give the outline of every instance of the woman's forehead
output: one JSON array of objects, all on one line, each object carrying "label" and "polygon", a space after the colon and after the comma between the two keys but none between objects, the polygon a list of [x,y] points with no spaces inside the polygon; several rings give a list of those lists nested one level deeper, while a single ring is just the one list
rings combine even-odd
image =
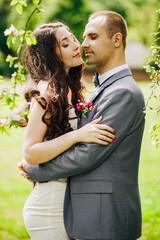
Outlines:
[{"label": "woman's forehead", "polygon": [[58,42],[60,42],[66,39],[67,38],[71,37],[72,36],[74,35],[69,31],[68,31],[66,27],[59,27],[59,29],[58,27],[55,35]]}]

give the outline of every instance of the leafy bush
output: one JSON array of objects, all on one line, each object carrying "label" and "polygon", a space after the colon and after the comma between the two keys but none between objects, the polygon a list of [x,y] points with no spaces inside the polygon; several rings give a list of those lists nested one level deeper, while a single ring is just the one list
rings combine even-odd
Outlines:
[{"label": "leafy bush", "polygon": [[[150,129],[149,130],[153,145],[156,145],[156,147],[159,147],[160,143],[160,22],[159,20],[156,32],[153,33],[155,36],[156,37],[154,41],[151,46],[152,55],[144,67],[149,75],[152,82],[150,85],[151,89],[151,93],[149,98],[147,102],[147,109],[152,112],[153,116],[153,118],[151,121]],[[158,16],[158,18],[160,21],[160,9],[155,12],[159,14]]]},{"label": "leafy bush", "polygon": [[[25,44],[31,45],[36,43],[36,39],[31,30],[27,28],[32,17],[36,15],[37,16],[44,11],[44,5],[41,4],[41,0],[33,0],[32,3],[34,7],[33,11],[30,14],[27,19],[24,29],[18,30],[12,23],[10,27],[4,31],[4,35],[7,36],[7,45],[10,50],[16,42],[20,43],[18,45],[17,53],[16,51],[17,56],[8,55],[5,62],[9,62],[11,68],[12,66],[14,70],[11,76],[10,86],[8,87],[0,88],[0,106],[1,110],[4,106],[8,106],[9,110],[6,116],[0,118],[0,132],[9,134],[9,129],[12,127],[17,127],[21,126],[22,127],[26,125],[28,110],[27,104],[25,103],[18,106],[18,99],[20,96],[17,91],[17,87],[18,83],[23,84],[26,80],[25,70],[21,63],[21,53]],[[27,6],[27,0],[11,0],[10,6],[16,5],[16,9],[17,13],[21,15],[23,11]],[[0,83],[3,83],[3,78],[4,77],[0,76]]]}]

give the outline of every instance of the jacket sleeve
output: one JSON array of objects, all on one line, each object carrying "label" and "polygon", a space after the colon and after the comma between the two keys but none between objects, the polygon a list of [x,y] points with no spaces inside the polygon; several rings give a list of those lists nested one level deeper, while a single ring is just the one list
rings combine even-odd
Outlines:
[{"label": "jacket sleeve", "polygon": [[94,143],[79,143],[73,146],[68,150],[63,153],[57,157],[43,164],[33,166],[27,165],[27,171],[30,179],[39,182],[44,182],[79,174],[88,172],[92,170],[102,163],[111,153],[122,140],[125,136],[131,127],[134,121],[138,111],[136,102],[132,93],[132,92],[124,90],[120,90],[114,93],[109,95],[111,96],[102,97],[98,102],[96,115],[95,113],[94,118],[95,119],[101,115],[103,116],[102,124],[106,124],[111,127],[115,129],[117,138],[114,143],[109,144],[111,145],[106,146]]}]

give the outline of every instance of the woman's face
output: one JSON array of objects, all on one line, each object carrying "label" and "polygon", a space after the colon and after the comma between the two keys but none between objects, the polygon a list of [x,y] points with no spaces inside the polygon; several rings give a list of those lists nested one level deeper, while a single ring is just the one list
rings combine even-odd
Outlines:
[{"label": "woman's face", "polygon": [[59,57],[65,65],[66,71],[68,72],[71,67],[75,67],[80,65],[84,62],[83,61],[81,54],[81,50],[80,45],[78,41],[75,36],[64,27],[58,27],[55,35],[58,43],[58,44],[56,48],[56,52]]}]

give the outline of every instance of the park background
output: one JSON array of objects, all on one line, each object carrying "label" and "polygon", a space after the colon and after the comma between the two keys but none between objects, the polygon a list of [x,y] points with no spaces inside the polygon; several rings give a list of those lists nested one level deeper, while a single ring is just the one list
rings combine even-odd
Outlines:
[{"label": "park background", "polygon": [[[30,25],[30,29],[34,29],[39,24],[53,21],[55,19],[61,20],[68,25],[81,42],[85,25],[89,14],[96,11],[107,10],[112,10],[118,12],[126,19],[128,26],[128,37],[126,53],[126,57],[130,67],[137,82],[141,88],[145,96],[146,102],[150,94],[150,81],[148,76],[142,67],[150,56],[150,46],[155,37],[151,33],[155,31],[160,16],[154,12],[160,8],[159,0],[107,0],[47,0],[42,2],[45,6],[45,12],[38,18],[32,18]],[[11,136],[4,135],[0,135],[0,239],[5,240],[18,240],[29,239],[23,223],[22,210],[24,203],[32,189],[32,185],[20,176],[18,171],[17,164],[22,158],[22,145],[25,128],[11,129]],[[160,240],[160,234],[160,167],[159,163],[160,155],[160,149],[155,149],[152,145],[148,131],[150,127],[150,121],[152,117],[151,113],[147,111],[145,130],[142,147],[139,178],[142,205],[143,223],[143,229],[141,240]],[[13,70],[5,60],[8,54],[14,55],[18,46],[15,44],[12,50],[9,50],[6,44],[6,38],[4,34],[5,29],[10,27],[12,23],[19,29],[23,28],[27,18],[33,7],[31,0],[27,0],[28,6],[21,16],[17,14],[14,6],[10,7],[10,0],[0,0],[0,75],[5,76],[5,85],[9,86],[9,81]],[[95,69],[87,67],[84,72],[84,77],[86,88],[88,91],[86,97],[88,97],[93,88],[91,79]],[[26,84],[22,86],[18,86],[20,92],[22,92]],[[7,110],[1,108],[0,116]]]}]

